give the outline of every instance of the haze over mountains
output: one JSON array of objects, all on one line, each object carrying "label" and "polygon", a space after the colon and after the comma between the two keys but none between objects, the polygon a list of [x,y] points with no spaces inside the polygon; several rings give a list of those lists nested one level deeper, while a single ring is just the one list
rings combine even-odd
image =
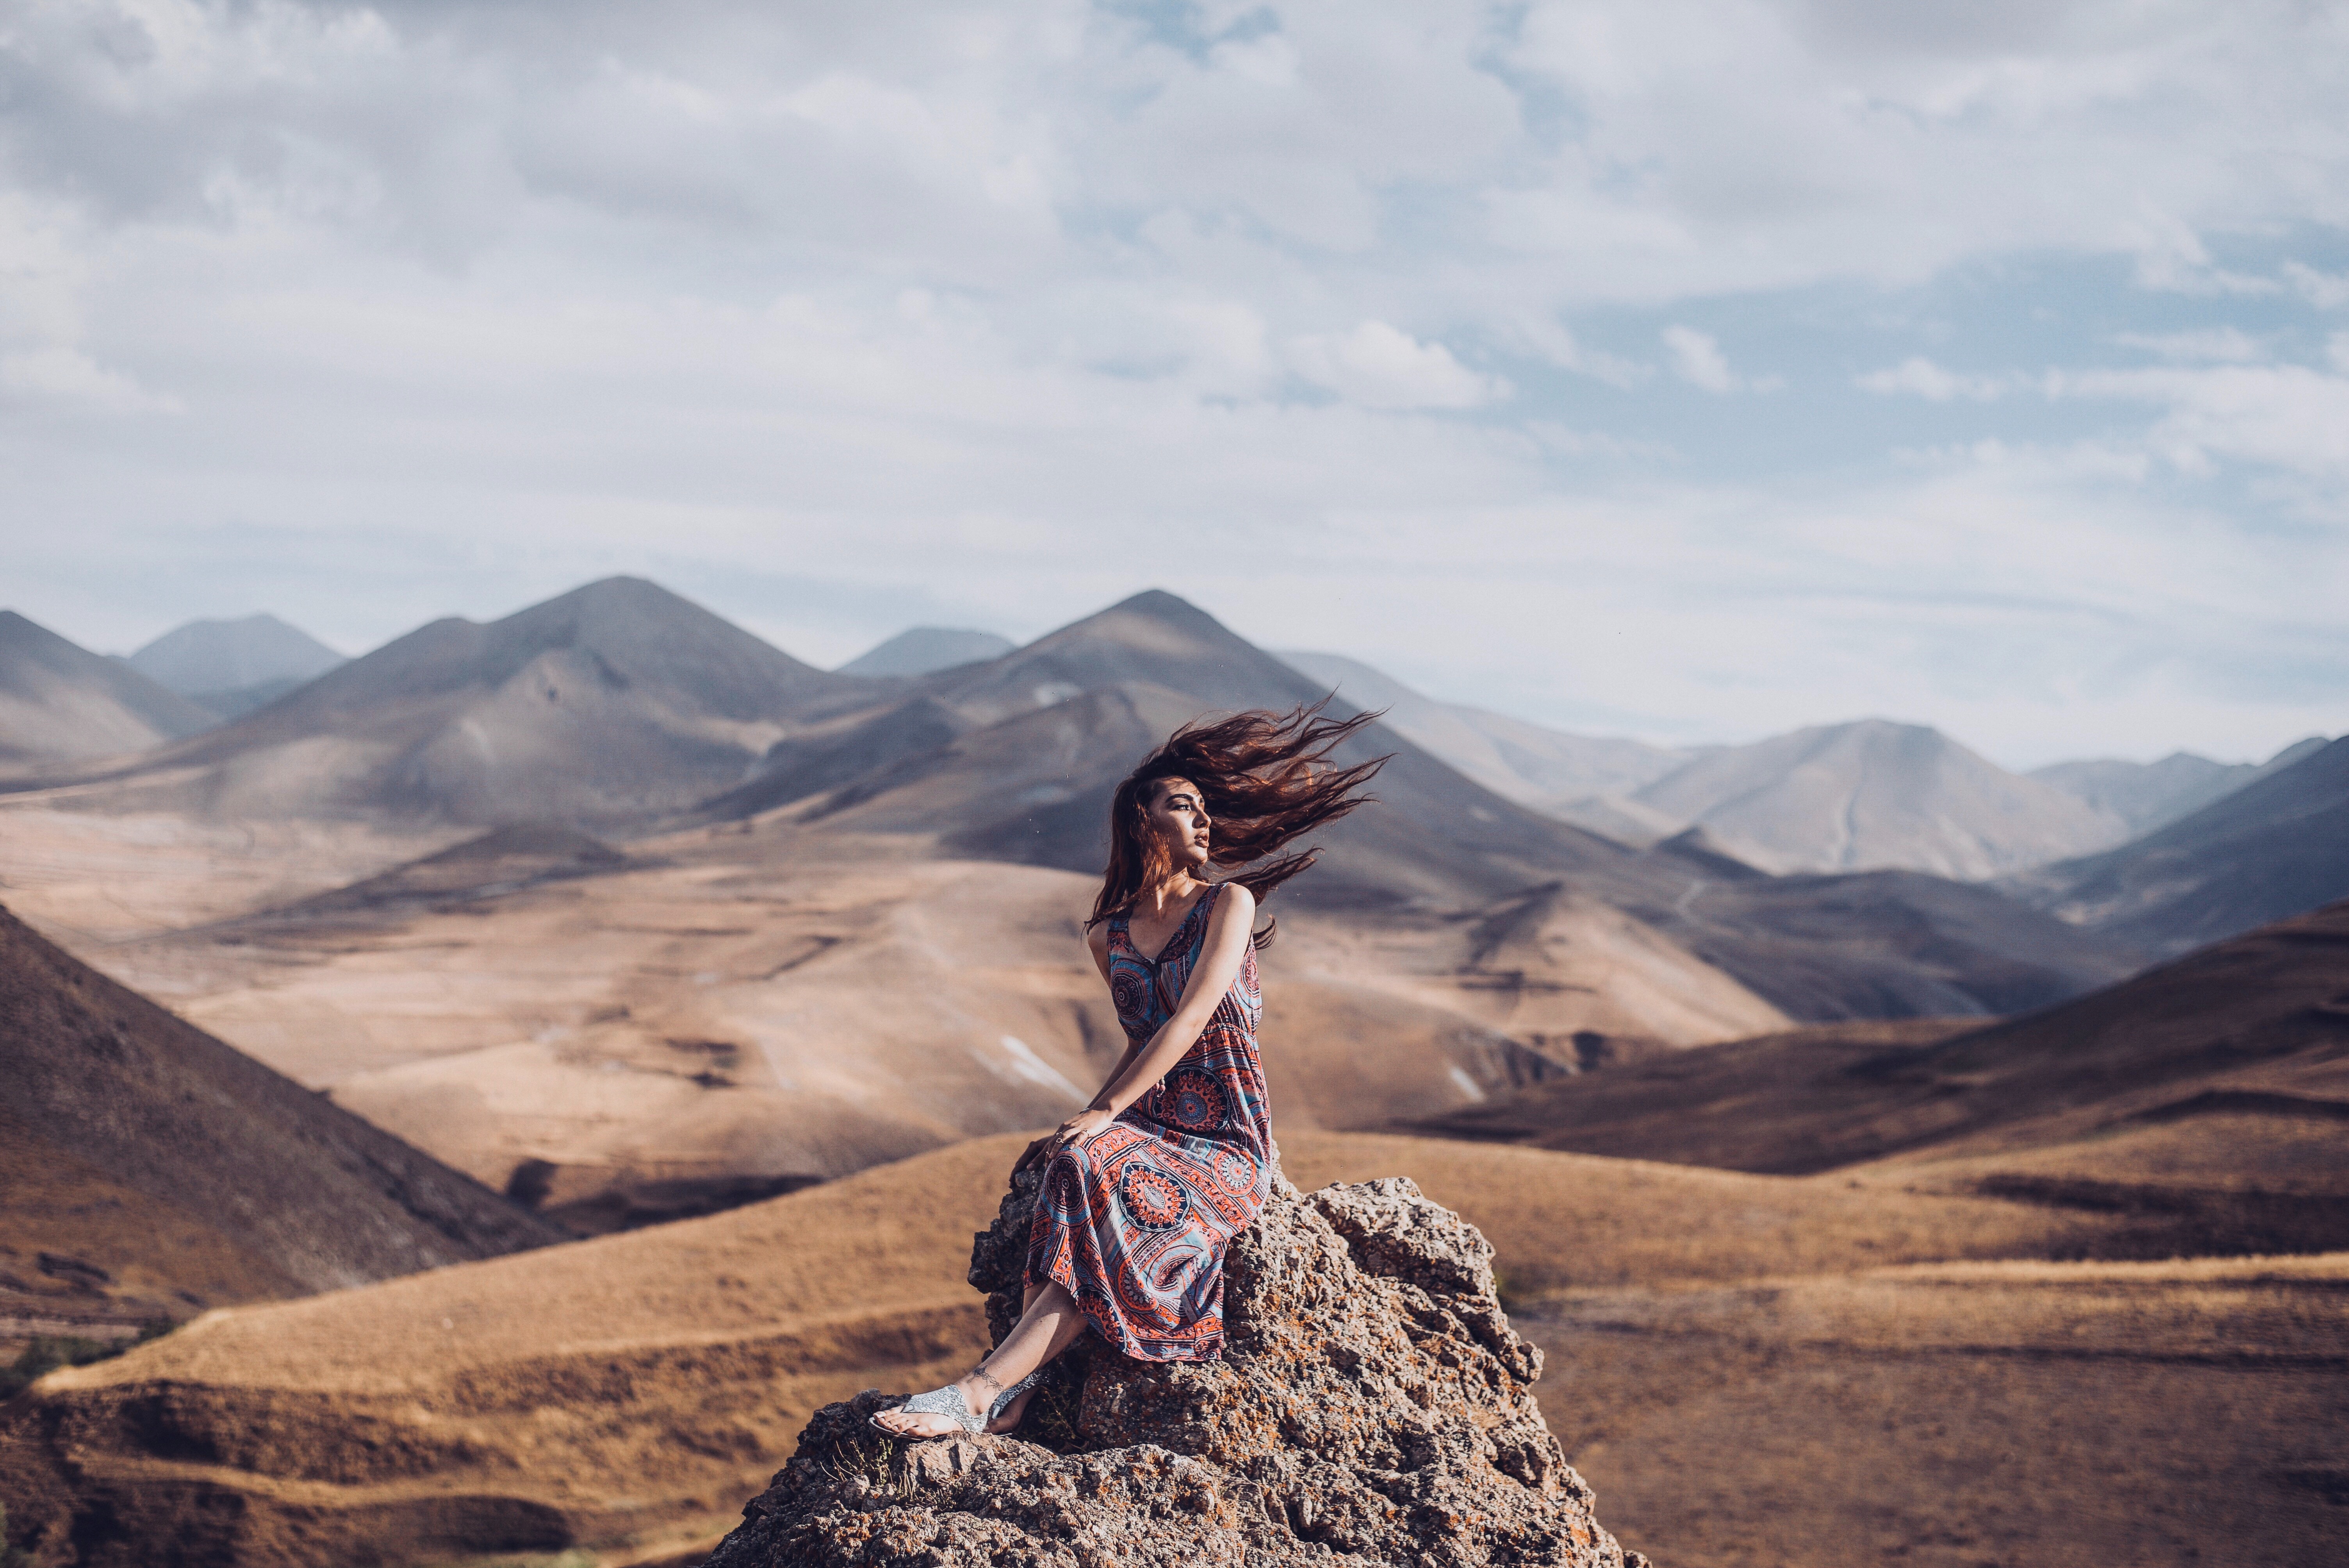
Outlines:
[{"label": "haze over mountains", "polygon": [[[910,700],[960,667],[987,667],[1017,650],[990,632],[913,627],[827,676],[651,585],[616,578],[482,627],[438,622],[366,656],[366,668],[254,729],[237,728],[140,761],[142,774],[193,764],[174,779],[214,809],[443,812],[469,823],[556,815],[608,829],[675,810],[746,777],[764,777],[764,791],[846,779],[882,737],[858,718],[854,741],[825,738],[823,716],[850,717],[898,691],[893,725],[936,741],[976,717],[957,698],[954,717]],[[2181,753],[2152,764],[2084,760],[2012,776],[1930,728],[1871,720],[1816,727],[1744,746],[1676,748],[1565,733],[1465,705],[1434,701],[1352,658],[1292,651],[1279,660],[1343,702],[1383,709],[1387,727],[1505,799],[1636,847],[1702,827],[1713,850],[1776,872],[1908,869],[1978,881],[2101,851],[2180,817],[2294,760],[2320,741],[2303,742],[2263,764],[2225,765]],[[0,647],[0,679],[40,695],[0,718],[0,758],[13,746],[23,765],[115,755],[217,727],[148,687],[109,683],[63,639],[51,639],[37,659]],[[222,718],[240,718],[342,664],[341,656],[273,616],[188,624],[143,648],[127,663]],[[609,727],[608,779],[597,787],[507,784],[544,772]],[[630,664],[647,661],[649,691],[618,699]],[[1088,692],[1116,682],[1098,670],[1071,684]],[[693,665],[730,673],[693,680]]]}]

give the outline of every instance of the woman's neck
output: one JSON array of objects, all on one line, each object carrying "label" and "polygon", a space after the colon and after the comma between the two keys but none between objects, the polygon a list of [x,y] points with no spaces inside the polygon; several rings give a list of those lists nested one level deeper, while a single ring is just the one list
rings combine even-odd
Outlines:
[{"label": "woman's neck", "polygon": [[1170,879],[1144,888],[1136,896],[1134,907],[1155,915],[1163,914],[1170,906],[1182,903],[1205,891],[1207,883],[1187,872],[1182,872]]}]

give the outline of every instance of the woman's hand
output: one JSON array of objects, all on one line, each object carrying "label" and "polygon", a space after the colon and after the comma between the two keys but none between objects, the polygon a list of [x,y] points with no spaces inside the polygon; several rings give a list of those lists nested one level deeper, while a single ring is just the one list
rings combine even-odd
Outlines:
[{"label": "woman's hand", "polygon": [[1048,1161],[1063,1150],[1079,1146],[1110,1126],[1115,1119],[1108,1110],[1088,1108],[1062,1123],[1052,1134],[1031,1144],[1015,1167],[1015,1172],[1028,1169],[1032,1164]]}]

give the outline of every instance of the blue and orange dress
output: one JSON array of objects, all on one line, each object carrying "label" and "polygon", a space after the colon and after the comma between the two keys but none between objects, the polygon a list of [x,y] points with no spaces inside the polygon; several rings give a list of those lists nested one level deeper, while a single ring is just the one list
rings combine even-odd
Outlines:
[{"label": "blue and orange dress", "polygon": [[[1102,1337],[1129,1357],[1161,1362],[1213,1359],[1223,1346],[1223,1261],[1231,1239],[1255,1220],[1268,1196],[1274,1157],[1265,1081],[1255,1037],[1262,1008],[1253,946],[1199,1037],[1161,1080],[1090,1141],[1055,1155],[1048,1169],[1034,1214],[1026,1263],[1029,1285],[1055,1282],[1066,1288]],[[1109,923],[1109,983],[1122,1026],[1132,1043],[1145,1043],[1173,1016],[1200,955],[1220,883],[1200,898],[1154,961],[1136,950],[1123,914]]]}]

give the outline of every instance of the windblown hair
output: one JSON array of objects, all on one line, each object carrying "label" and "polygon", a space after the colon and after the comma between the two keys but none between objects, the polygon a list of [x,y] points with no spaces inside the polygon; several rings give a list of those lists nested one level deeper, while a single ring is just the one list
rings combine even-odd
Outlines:
[{"label": "windblown hair", "polygon": [[[1273,890],[1315,863],[1319,850],[1280,854],[1288,843],[1372,800],[1359,792],[1391,758],[1384,756],[1343,768],[1328,764],[1329,753],[1380,715],[1372,711],[1336,719],[1321,717],[1329,698],[1280,714],[1256,709],[1210,723],[1195,721],[1178,729],[1118,785],[1110,806],[1110,858],[1088,927],[1129,911],[1144,890],[1174,870],[1164,840],[1148,826],[1148,811],[1159,781],[1178,777],[1196,785],[1210,820],[1210,865],[1246,869],[1226,879],[1246,886],[1260,903]],[[1273,939],[1273,922],[1251,938],[1260,949]]]}]

